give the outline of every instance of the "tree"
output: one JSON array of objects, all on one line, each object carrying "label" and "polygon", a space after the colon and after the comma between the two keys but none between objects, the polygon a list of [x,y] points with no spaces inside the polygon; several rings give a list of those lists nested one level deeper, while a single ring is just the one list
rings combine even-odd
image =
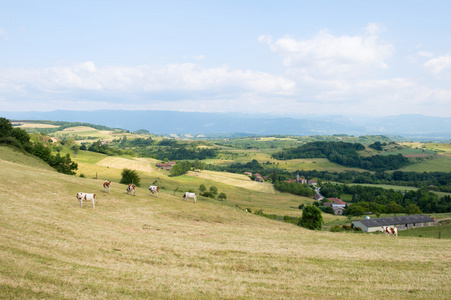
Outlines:
[{"label": "tree", "polygon": [[121,173],[122,179],[121,177],[120,183],[123,184],[132,184],[132,183],[139,187],[140,185],[140,177],[137,171],[135,170],[128,169],[124,168]]},{"label": "tree", "polygon": [[317,207],[313,205],[309,205],[305,207],[304,207],[301,220],[299,221],[298,225],[312,230],[316,230],[321,229],[321,225],[323,221],[321,210]]},{"label": "tree", "polygon": [[206,186],[203,184],[202,183],[199,187],[199,191],[202,193],[206,191]]},{"label": "tree", "polygon": [[211,186],[209,190],[210,190],[210,194],[214,197],[216,197],[216,196],[218,193],[218,188],[214,186]]},{"label": "tree", "polygon": [[226,199],[227,199],[227,197],[225,193],[221,192],[218,196],[218,199],[222,201]]},{"label": "tree", "polygon": [[411,215],[422,214],[422,212],[420,208],[415,204],[411,203],[406,207],[405,212],[406,214]]},{"label": "tree", "polygon": [[398,213],[402,213],[404,212],[404,208],[400,205],[393,201],[394,202],[390,202],[386,207],[386,213],[394,213],[396,217],[397,212]]},{"label": "tree", "polygon": [[75,157],[78,153],[80,149],[81,148],[77,145],[79,144],[75,144],[71,147],[71,151],[72,149]]},{"label": "tree", "polygon": [[0,137],[7,137],[11,135],[11,132],[13,128],[11,124],[8,119],[1,117],[0,118]]}]

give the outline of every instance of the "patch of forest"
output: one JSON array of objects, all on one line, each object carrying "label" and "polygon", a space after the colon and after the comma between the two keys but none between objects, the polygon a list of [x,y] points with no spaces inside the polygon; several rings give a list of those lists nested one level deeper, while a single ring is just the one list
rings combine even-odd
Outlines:
[{"label": "patch of forest", "polygon": [[371,171],[379,171],[396,170],[409,164],[409,160],[401,154],[395,155],[376,155],[364,157],[360,156],[358,152],[366,149],[362,144],[358,143],[338,142],[329,141],[325,142],[317,141],[319,142],[310,142],[294,148],[285,149],[279,152],[272,154],[272,157],[279,160],[284,160],[304,158],[326,158],[332,162],[348,167],[360,168]]}]

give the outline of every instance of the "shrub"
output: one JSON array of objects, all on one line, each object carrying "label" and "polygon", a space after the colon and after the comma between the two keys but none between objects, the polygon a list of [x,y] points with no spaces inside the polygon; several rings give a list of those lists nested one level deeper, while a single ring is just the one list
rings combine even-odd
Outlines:
[{"label": "shrub", "polygon": [[340,232],[342,230],[341,226],[340,226],[336,224],[337,225],[332,226],[330,230],[332,232]]},{"label": "shrub", "polygon": [[321,229],[321,225],[323,221],[321,210],[317,207],[313,205],[309,205],[309,206],[304,207],[302,217],[298,224],[300,226],[310,229],[314,230],[317,229]]},{"label": "shrub", "polygon": [[132,183],[139,187],[140,185],[140,177],[137,171],[124,168],[121,173],[122,177],[120,181],[121,184],[130,184]]},{"label": "shrub", "polygon": [[351,231],[352,229],[351,225],[342,225],[342,229],[346,231]]}]

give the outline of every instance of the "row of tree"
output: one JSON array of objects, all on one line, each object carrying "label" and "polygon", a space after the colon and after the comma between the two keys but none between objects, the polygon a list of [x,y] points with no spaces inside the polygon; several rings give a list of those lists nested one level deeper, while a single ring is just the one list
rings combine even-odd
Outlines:
[{"label": "row of tree", "polygon": [[4,118],[0,117],[0,143],[10,145],[39,157],[60,173],[73,175],[78,167],[77,163],[72,161],[69,154],[62,156],[58,153],[53,156],[49,146],[40,142],[32,142],[28,133],[21,128],[13,127],[9,120]]}]

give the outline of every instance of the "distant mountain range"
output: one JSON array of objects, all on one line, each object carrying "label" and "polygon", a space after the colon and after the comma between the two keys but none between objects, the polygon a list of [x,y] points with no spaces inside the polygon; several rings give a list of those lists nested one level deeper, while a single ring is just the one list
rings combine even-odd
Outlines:
[{"label": "distant mountain range", "polygon": [[378,135],[401,136],[407,139],[424,140],[451,140],[451,118],[435,117],[420,115],[404,115],[381,117],[365,120],[356,120],[341,116],[302,116],[298,118],[288,117],[276,117],[265,115],[254,115],[223,113],[205,113],[189,112],[141,110],[137,111],[125,110],[71,111],[58,110],[49,112],[0,112],[0,116],[13,120],[44,120],[78,122],[85,122],[134,131],[141,129],[145,129],[155,134],[190,134],[194,135],[231,134],[239,133],[253,135],[331,135],[335,134],[364,135],[373,134]]}]

